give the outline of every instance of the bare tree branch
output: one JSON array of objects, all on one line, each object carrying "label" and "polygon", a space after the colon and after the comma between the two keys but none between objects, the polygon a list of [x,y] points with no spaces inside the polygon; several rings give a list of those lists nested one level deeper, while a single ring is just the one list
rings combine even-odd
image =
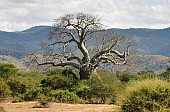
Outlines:
[{"label": "bare tree branch", "polygon": [[81,13],[76,13],[78,14],[68,14],[55,20],[53,27],[49,34],[51,42],[48,45],[44,44],[45,55],[43,55],[39,61],[38,57],[33,55],[32,60],[32,62],[36,63],[40,66],[44,65],[59,66],[65,67],[63,66],[71,66],[80,70],[80,79],[87,79],[90,74],[90,72],[95,71],[95,70],[100,64],[101,63],[111,63],[115,65],[122,65],[127,63],[128,62],[129,52],[130,54],[129,49],[131,45],[131,44],[128,39],[126,39],[121,35],[117,35],[113,32],[109,32],[105,29],[103,24],[101,24],[100,20],[97,16],[93,16]]},{"label": "bare tree branch", "polygon": [[58,66],[64,67],[67,66],[71,66],[78,69],[80,68],[80,65],[79,65],[75,63],[68,62],[55,64],[54,62],[46,62],[42,63],[39,63],[38,66],[47,65],[51,65],[55,67]]}]

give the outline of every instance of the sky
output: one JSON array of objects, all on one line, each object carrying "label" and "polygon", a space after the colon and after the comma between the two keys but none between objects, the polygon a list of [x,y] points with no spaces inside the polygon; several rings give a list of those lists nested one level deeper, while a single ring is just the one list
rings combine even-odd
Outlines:
[{"label": "sky", "polygon": [[0,0],[0,30],[7,31],[19,31],[30,28],[31,27],[39,25],[53,25],[54,21],[54,19],[56,19],[66,14],[83,12],[81,13],[90,14],[96,16],[96,15],[101,18],[101,22],[107,26],[107,28],[146,28],[161,29],[170,27],[170,0]]}]

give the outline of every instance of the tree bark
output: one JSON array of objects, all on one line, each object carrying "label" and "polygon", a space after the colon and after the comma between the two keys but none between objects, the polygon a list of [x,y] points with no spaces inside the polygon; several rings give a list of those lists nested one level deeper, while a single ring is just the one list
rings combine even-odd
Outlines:
[{"label": "tree bark", "polygon": [[94,70],[90,70],[92,69],[89,67],[81,67],[80,70],[79,74],[80,76],[80,80],[84,80],[89,79],[91,74],[92,74]]}]

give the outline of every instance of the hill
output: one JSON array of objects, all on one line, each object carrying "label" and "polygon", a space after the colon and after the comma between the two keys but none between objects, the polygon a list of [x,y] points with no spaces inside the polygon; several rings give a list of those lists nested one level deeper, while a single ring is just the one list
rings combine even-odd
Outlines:
[{"label": "hill", "polygon": [[18,32],[8,32],[0,31],[0,54],[3,55],[10,55],[15,57],[20,58],[29,53],[40,51],[41,50],[40,43],[46,41],[48,37],[48,33],[50,29],[50,26],[37,26],[26,30]]},{"label": "hill", "polygon": [[[138,50],[140,55],[142,55],[141,58],[143,64],[142,67],[141,67],[137,69],[144,70],[154,70],[158,71],[166,68],[169,67],[170,47],[170,28],[162,29],[148,29],[140,28],[120,29],[113,28],[111,29],[107,29],[108,32],[114,32],[122,34],[126,36],[134,38],[136,42],[136,47]],[[22,31],[16,32],[10,32],[0,31],[0,55],[5,55],[12,56],[19,59],[24,57],[27,54],[35,52],[41,52],[41,45],[40,47],[41,42],[44,42],[48,40],[48,35],[51,28],[51,26],[36,26]]]},{"label": "hill", "polygon": [[170,28],[162,29],[141,29],[143,28],[136,29],[133,28],[129,29],[108,29],[110,30],[118,33],[125,34],[123,35],[128,36],[134,38],[136,41],[136,46],[140,52],[141,54],[154,55],[159,55],[170,56]]},{"label": "hill", "polygon": [[100,69],[105,69],[113,71],[127,71],[134,72],[149,71],[153,71],[157,74],[164,72],[166,69],[170,67],[170,62],[169,64],[170,58],[170,57],[168,57],[160,55],[139,55],[137,61],[137,63],[135,63],[129,66],[130,65],[124,66],[115,66],[115,65],[113,66],[109,64],[104,65],[100,65],[99,68]]},{"label": "hill", "polygon": [[[48,34],[50,30],[51,27],[49,26],[36,26],[29,29],[18,32],[8,32],[0,31],[0,54],[9,55],[19,58],[25,55],[26,54],[33,52],[41,51],[41,47],[40,44],[48,39]],[[113,32],[120,33],[126,36],[134,38],[136,41],[136,46],[139,51],[140,54],[149,55],[159,55],[170,56],[170,32],[170,28],[162,29],[145,29],[139,28],[123,29],[119,29],[111,28],[113,29],[108,29],[109,33],[110,31]]]}]

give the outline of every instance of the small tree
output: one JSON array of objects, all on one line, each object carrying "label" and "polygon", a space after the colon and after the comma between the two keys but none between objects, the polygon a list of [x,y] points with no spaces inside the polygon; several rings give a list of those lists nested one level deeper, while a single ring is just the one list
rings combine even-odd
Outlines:
[{"label": "small tree", "polygon": [[23,94],[26,90],[26,85],[23,85],[25,84],[20,81],[21,80],[10,79],[7,83],[10,88],[10,89],[12,92],[13,99],[16,95],[17,97],[19,94]]},{"label": "small tree", "polygon": [[0,77],[5,78],[3,79],[8,79],[9,76],[12,75],[16,74],[18,71],[18,69],[12,64],[4,63],[0,63]]},{"label": "small tree", "polygon": [[[11,94],[11,92],[10,88],[3,79],[0,78],[0,98],[4,98],[9,95]],[[0,110],[0,112],[1,112],[1,111]]]},{"label": "small tree", "polygon": [[55,20],[54,24],[51,31],[50,30],[49,36],[51,41],[47,44],[43,44],[43,48],[45,51],[45,53],[41,58],[36,55],[31,55],[31,62],[36,62],[39,66],[42,65],[63,66],[62,67],[66,66],[70,66],[75,68],[79,70],[80,79],[88,79],[90,75],[91,74],[96,71],[96,70],[100,63],[112,63],[116,65],[121,65],[126,64],[128,60],[129,54],[128,50],[131,45],[131,40],[121,35],[118,35],[110,31],[106,30],[98,17],[85,14],[81,13],[76,13],[78,14],[69,14],[59,18]]}]

